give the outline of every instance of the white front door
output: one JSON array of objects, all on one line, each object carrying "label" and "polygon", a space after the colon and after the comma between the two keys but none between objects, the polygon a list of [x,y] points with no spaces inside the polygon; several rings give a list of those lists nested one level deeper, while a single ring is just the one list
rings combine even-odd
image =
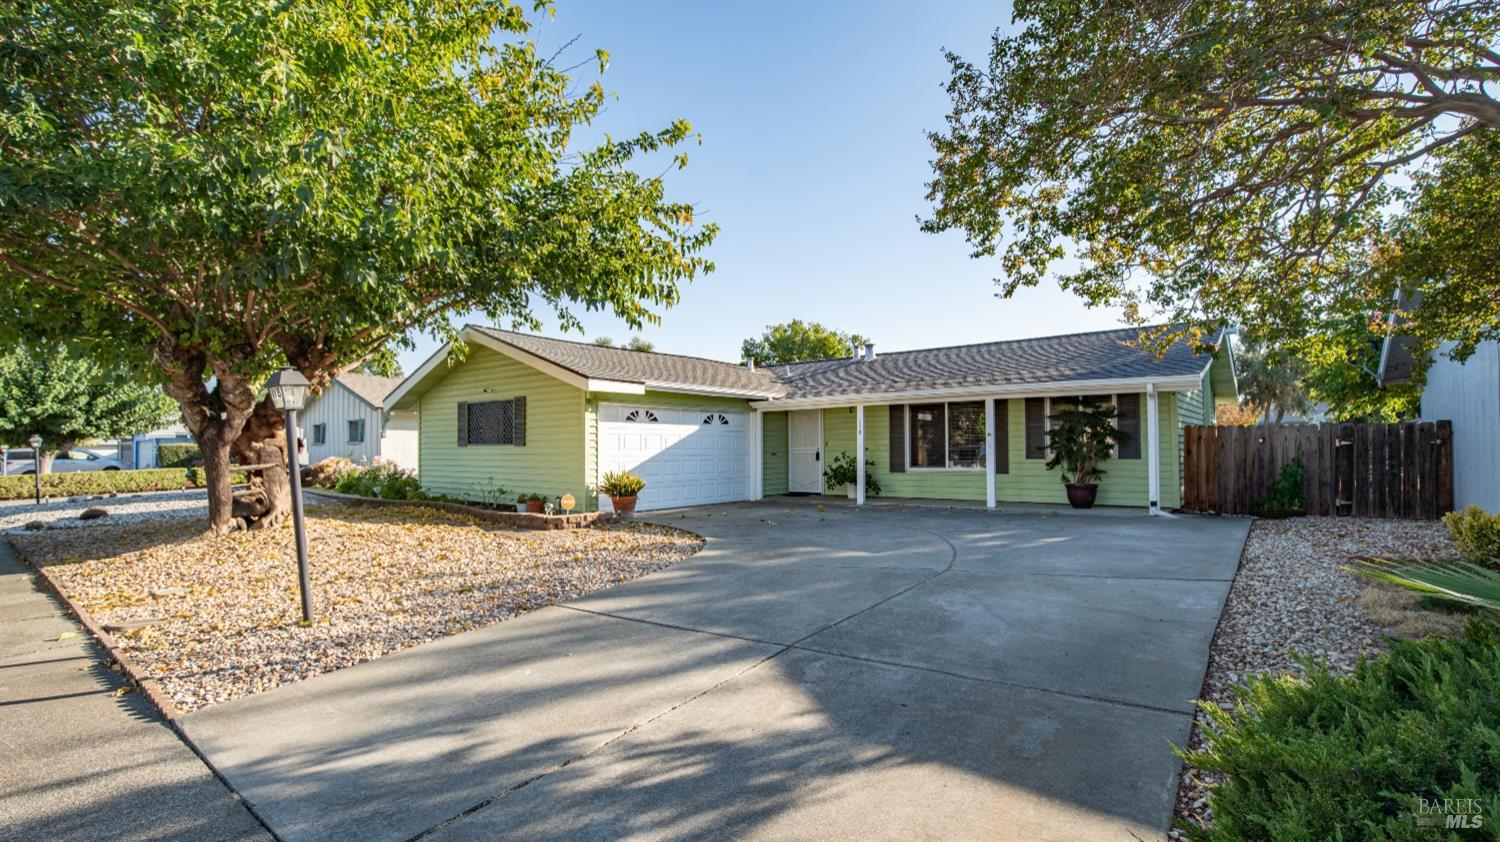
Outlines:
[{"label": "white front door", "polygon": [[788,460],[789,491],[797,492],[821,493],[823,489],[821,456],[822,438],[821,410],[801,410],[788,412]]},{"label": "white front door", "polygon": [[[752,492],[750,477],[750,435],[752,427],[748,413],[681,409],[662,407],[606,404],[600,406],[598,461],[599,475],[612,471],[632,471],[646,481],[637,506],[643,510],[747,500]],[[609,510],[608,498],[601,498],[601,508]]]}]

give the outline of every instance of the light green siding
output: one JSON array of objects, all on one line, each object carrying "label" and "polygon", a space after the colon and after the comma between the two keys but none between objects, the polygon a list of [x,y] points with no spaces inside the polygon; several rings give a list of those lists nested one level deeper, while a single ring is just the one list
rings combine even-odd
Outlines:
[{"label": "light green siding", "polygon": [[765,412],[762,416],[762,447],[763,471],[762,476],[763,494],[768,496],[788,493],[789,488],[788,475],[788,418],[786,412]]},{"label": "light green siding", "polygon": [[[426,491],[472,500],[485,500],[486,490],[496,485],[508,490],[510,503],[518,492],[533,492],[551,497],[571,492],[583,504],[589,497],[585,489],[584,392],[492,350],[471,346],[468,359],[449,372],[420,397],[420,478]],[[513,398],[526,396],[526,445],[457,445],[457,403]]]},{"label": "light green siding", "polygon": [[[883,496],[984,501],[986,490],[983,470],[889,472],[889,409],[885,406],[871,406],[866,408],[866,435],[867,457],[875,463],[870,474],[880,482]],[[1066,503],[1066,492],[1058,472],[1046,470],[1045,460],[1024,458],[1024,399],[1011,399],[1007,412],[1009,472],[995,477],[998,502]],[[1162,488],[1160,505],[1167,508],[1180,506],[1180,439],[1175,392],[1160,395],[1158,435]],[[1112,459],[1104,464],[1106,473],[1100,484],[1098,502],[1103,505],[1144,507],[1148,501],[1148,471],[1145,459],[1122,460]],[[824,452],[830,458],[855,449],[855,412],[848,407],[824,410]],[[1141,422],[1143,433],[1147,422],[1143,413]],[[842,489],[826,493],[841,494]]]},{"label": "light green siding", "polygon": [[1231,357],[1233,351],[1226,348],[1216,352],[1209,368],[1209,382],[1211,389],[1211,398],[1207,403],[1237,403],[1239,398],[1237,393]]}]

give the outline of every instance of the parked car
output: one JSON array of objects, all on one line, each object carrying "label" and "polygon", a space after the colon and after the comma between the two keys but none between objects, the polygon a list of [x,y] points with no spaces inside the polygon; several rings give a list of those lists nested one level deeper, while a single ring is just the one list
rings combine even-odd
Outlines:
[{"label": "parked car", "polygon": [[[53,460],[51,469],[53,473],[84,471],[115,471],[123,469],[123,465],[117,459],[106,457],[84,449],[76,448],[59,454]],[[29,475],[35,473],[34,453],[29,448],[7,451],[5,455],[5,475]]]}]

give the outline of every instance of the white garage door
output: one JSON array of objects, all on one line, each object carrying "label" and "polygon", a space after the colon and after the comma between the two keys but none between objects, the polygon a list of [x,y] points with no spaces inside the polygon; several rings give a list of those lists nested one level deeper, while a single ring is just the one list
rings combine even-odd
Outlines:
[{"label": "white garage door", "polygon": [[[750,499],[751,492],[749,435],[751,422],[747,413],[687,410],[658,407],[604,404],[600,408],[598,469],[601,476],[609,471],[630,471],[640,475],[647,485],[638,499],[638,509],[655,509]],[[601,509],[609,510],[608,498],[601,498]]]}]

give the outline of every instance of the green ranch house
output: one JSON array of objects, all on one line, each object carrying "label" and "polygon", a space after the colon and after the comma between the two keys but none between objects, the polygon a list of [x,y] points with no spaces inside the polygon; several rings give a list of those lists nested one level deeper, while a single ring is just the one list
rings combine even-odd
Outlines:
[{"label": "green ranch house", "polygon": [[[1065,503],[1065,490],[1058,473],[1045,468],[1047,427],[1052,403],[1084,396],[1113,402],[1128,439],[1109,462],[1097,496],[1100,505],[1143,507],[1153,512],[1181,505],[1181,427],[1213,423],[1215,403],[1237,400],[1231,345],[1221,339],[1216,353],[1198,353],[1179,342],[1160,358],[1131,344],[1139,332],[1128,329],[888,353],[866,346],[850,357],[758,368],[687,356],[633,351],[469,325],[460,334],[470,349],[464,361],[450,366],[445,347],[387,396],[384,409],[418,414],[420,480],[427,491],[480,501],[500,488],[555,497],[572,492],[586,511],[609,505],[592,493],[598,477],[612,470],[632,470],[647,482],[638,507],[653,509],[759,499],[773,495],[846,493],[824,488],[823,469],[829,458],[864,453],[885,497],[1005,503]],[[863,471],[854,495],[862,505],[866,498]]]}]

